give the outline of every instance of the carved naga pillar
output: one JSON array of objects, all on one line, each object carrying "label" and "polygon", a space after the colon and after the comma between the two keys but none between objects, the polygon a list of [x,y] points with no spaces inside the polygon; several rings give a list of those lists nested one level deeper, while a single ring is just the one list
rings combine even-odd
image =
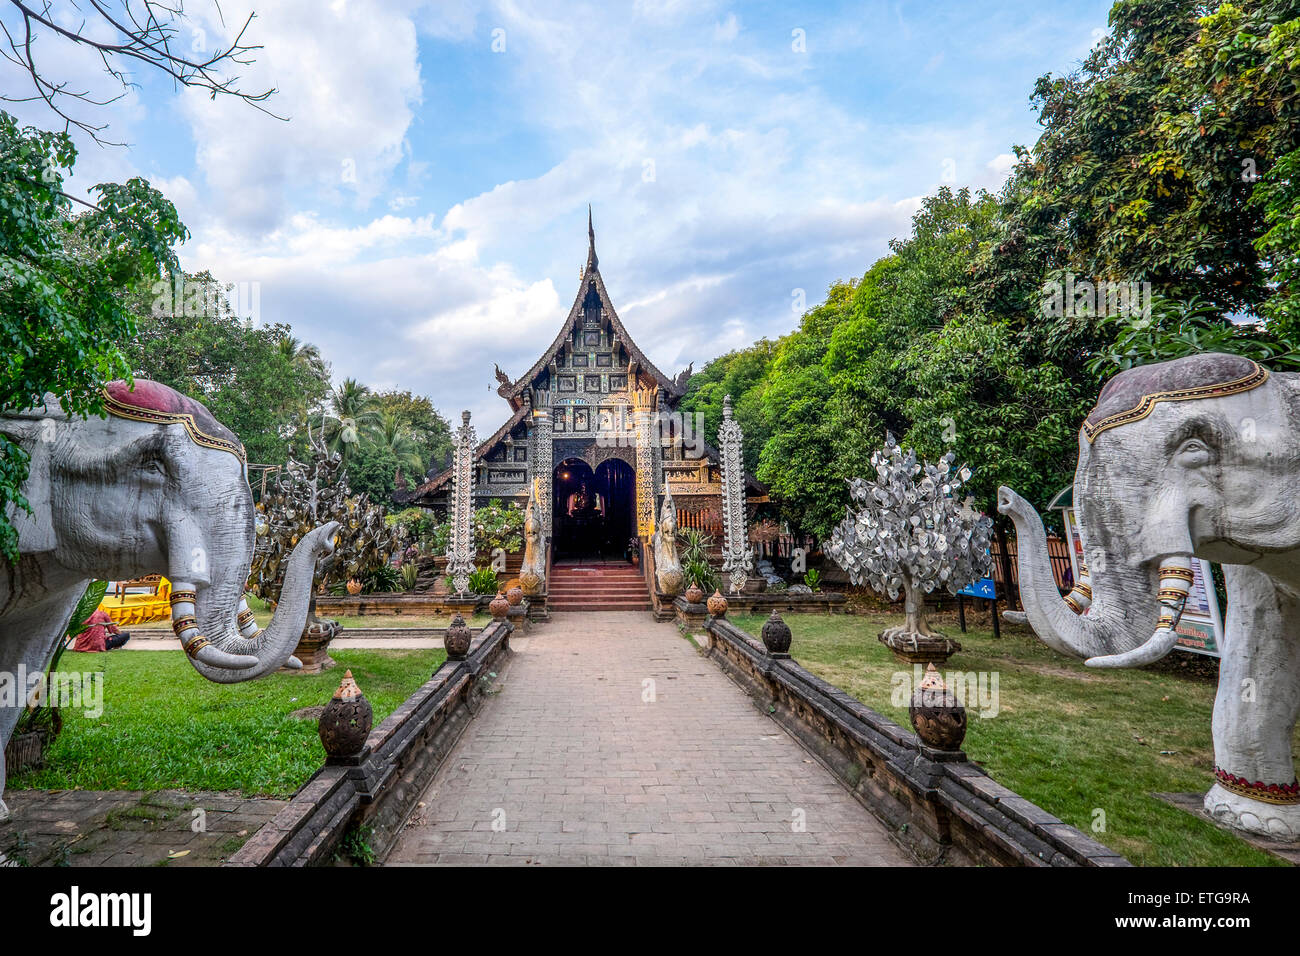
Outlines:
[{"label": "carved naga pillar", "polygon": [[635,389],[632,393],[636,436],[636,506],[638,535],[644,539],[649,539],[655,531],[655,505],[653,417],[657,406],[657,387]]},{"label": "carved naga pillar", "polygon": [[738,423],[733,419],[730,395],[724,397],[723,420],[719,427],[718,436],[722,482],[724,535],[723,550],[723,573],[729,575],[730,591],[736,593],[743,589],[748,575],[753,573],[752,557],[747,539],[745,478],[742,450],[743,433]]},{"label": "carved naga pillar", "polygon": [[664,595],[673,596],[680,591],[684,580],[684,576],[676,548],[677,518],[675,504],[672,498],[670,489],[665,482],[665,490],[659,526],[654,535],[655,577],[659,589]]},{"label": "carved naga pillar", "polygon": [[474,570],[474,510],[473,506],[475,433],[470,423],[470,412],[462,412],[462,425],[457,431],[453,462],[451,510],[451,524],[447,552],[447,577],[455,593],[464,594],[468,588],[470,575]]},{"label": "carved naga pillar", "polygon": [[521,586],[526,595],[539,595],[545,587],[545,567],[541,537],[541,523],[539,519],[538,488],[543,482],[542,477],[534,477],[525,514],[524,530],[525,550],[519,577]]}]

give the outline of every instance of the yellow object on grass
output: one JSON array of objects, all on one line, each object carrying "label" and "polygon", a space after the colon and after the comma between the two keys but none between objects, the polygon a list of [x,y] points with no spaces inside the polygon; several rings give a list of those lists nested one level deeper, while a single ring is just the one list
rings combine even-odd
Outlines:
[{"label": "yellow object on grass", "polygon": [[167,620],[170,616],[170,603],[171,585],[167,578],[160,578],[154,593],[124,593],[118,596],[111,591],[106,593],[99,606],[120,628],[160,620]]}]

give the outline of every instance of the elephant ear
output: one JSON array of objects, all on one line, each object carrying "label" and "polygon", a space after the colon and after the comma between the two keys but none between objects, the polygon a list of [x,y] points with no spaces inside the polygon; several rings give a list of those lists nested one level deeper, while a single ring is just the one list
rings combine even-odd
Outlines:
[{"label": "elephant ear", "polygon": [[51,509],[51,489],[50,460],[55,443],[47,432],[62,422],[53,416],[41,419],[25,413],[19,418],[0,417],[0,433],[21,446],[30,455],[29,476],[22,488],[31,510],[31,514],[19,507],[11,508],[9,518],[18,535],[18,551],[23,555],[52,552],[56,547],[56,538]]}]

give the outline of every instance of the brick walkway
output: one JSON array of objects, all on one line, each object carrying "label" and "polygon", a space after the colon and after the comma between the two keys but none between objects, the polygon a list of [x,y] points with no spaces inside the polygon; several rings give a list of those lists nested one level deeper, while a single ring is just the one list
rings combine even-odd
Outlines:
[{"label": "brick walkway", "polygon": [[[907,865],[911,860],[891,842],[884,827],[710,661],[702,658],[672,624],[654,623],[646,613],[565,613],[516,643],[517,656],[432,783],[387,861],[391,864],[838,864]],[[654,702],[642,702],[646,679],[653,680]]]}]

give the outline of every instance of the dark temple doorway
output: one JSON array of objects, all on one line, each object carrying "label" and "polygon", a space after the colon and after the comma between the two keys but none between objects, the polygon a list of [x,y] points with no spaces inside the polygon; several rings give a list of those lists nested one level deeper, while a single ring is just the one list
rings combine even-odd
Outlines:
[{"label": "dark temple doorway", "polygon": [[553,526],[556,559],[599,560],[616,560],[624,557],[634,531],[635,471],[621,459],[608,459],[594,470],[582,459],[568,458],[559,463],[553,472]]}]

